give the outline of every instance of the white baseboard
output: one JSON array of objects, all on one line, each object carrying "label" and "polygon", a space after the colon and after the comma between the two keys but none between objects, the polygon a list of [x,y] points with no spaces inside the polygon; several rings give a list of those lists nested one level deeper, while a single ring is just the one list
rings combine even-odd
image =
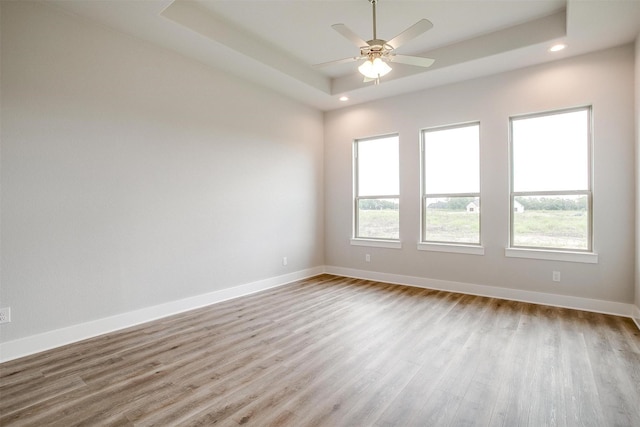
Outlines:
[{"label": "white baseboard", "polygon": [[324,273],[411,286],[539,304],[617,315],[632,318],[640,330],[640,308],[632,304],[528,291],[490,286],[385,273],[331,266],[320,266],[284,275],[278,276],[167,303],[38,334],[16,340],[0,343],[0,363],[26,356],[161,318],[276,287]]},{"label": "white baseboard", "polygon": [[[325,272],[336,275],[419,287],[502,299],[567,308],[634,318],[633,309],[638,309],[634,305],[624,303],[553,294],[475,284],[425,278],[377,272],[332,266],[325,266]],[[639,321],[634,319],[640,328]],[[635,316],[638,320],[640,316]]]},{"label": "white baseboard", "polygon": [[83,340],[161,318],[231,299],[287,284],[323,273],[325,268],[321,266],[266,279],[183,299],[112,316],[34,335],[11,341],[0,343],[0,362],[4,362]]},{"label": "white baseboard", "polygon": [[633,313],[631,317],[638,328],[639,330],[640,328],[640,307],[638,306],[633,306]]}]

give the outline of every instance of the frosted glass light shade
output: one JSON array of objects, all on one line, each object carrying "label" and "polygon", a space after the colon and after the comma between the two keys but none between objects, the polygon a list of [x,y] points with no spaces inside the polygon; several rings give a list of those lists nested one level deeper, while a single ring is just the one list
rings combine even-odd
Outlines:
[{"label": "frosted glass light shade", "polygon": [[372,79],[376,79],[385,75],[389,73],[393,69],[385,62],[381,58],[376,58],[372,60],[366,60],[363,64],[359,66],[358,71],[366,77]]}]

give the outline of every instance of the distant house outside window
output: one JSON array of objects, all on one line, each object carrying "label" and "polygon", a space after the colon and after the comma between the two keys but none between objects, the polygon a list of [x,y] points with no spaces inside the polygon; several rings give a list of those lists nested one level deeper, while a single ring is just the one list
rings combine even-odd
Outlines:
[{"label": "distant house outside window", "polygon": [[591,130],[591,107],[578,108],[510,118],[511,144],[511,223],[510,246],[514,248],[524,248],[581,251],[592,251]]},{"label": "distant house outside window", "polygon": [[470,123],[426,129],[422,131],[422,234],[421,241],[425,243],[443,243],[480,245],[480,218],[481,204],[480,199],[479,122]]},{"label": "distant house outside window", "polygon": [[354,148],[354,239],[399,240],[399,136],[395,134],[355,140]]}]

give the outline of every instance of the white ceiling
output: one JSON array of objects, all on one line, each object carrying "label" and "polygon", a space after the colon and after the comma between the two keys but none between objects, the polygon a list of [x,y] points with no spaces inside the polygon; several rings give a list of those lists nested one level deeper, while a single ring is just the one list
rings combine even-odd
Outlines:
[{"label": "white ceiling", "polygon": [[[175,51],[204,63],[280,92],[323,110],[345,107],[337,98],[347,94],[353,104],[554,60],[632,42],[640,31],[640,0],[393,0],[377,0],[377,37],[389,40],[422,18],[428,18],[434,25],[432,29],[399,48],[398,53],[430,57],[437,61],[429,70],[392,62],[393,71],[381,80],[381,84],[363,83],[355,62],[314,69],[313,64],[359,55],[357,47],[332,29],[331,24],[343,23],[365,40],[372,38],[372,9],[368,0],[48,0],[49,4]],[[560,53],[551,54],[546,49],[560,40],[569,46]]]}]

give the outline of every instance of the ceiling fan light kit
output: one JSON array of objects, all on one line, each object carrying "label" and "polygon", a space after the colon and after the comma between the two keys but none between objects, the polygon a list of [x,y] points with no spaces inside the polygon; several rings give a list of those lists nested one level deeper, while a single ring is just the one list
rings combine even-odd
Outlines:
[{"label": "ceiling fan light kit", "polygon": [[380,58],[376,56],[376,58],[366,60],[363,64],[358,67],[359,72],[366,77],[370,79],[377,79],[384,76],[389,73],[392,69],[389,65]]},{"label": "ceiling fan light kit", "polygon": [[315,65],[324,66],[360,60],[365,60],[357,69],[364,77],[364,82],[374,81],[379,84],[379,79],[389,73],[392,69],[386,62],[390,61],[423,67],[429,67],[435,62],[433,59],[415,56],[395,54],[394,50],[408,41],[422,34],[432,28],[433,24],[428,19],[422,19],[389,41],[377,38],[376,17],[376,4],[378,0],[367,0],[372,4],[373,18],[373,39],[365,41],[343,24],[333,24],[332,28],[357,46],[360,50],[360,55]]}]

